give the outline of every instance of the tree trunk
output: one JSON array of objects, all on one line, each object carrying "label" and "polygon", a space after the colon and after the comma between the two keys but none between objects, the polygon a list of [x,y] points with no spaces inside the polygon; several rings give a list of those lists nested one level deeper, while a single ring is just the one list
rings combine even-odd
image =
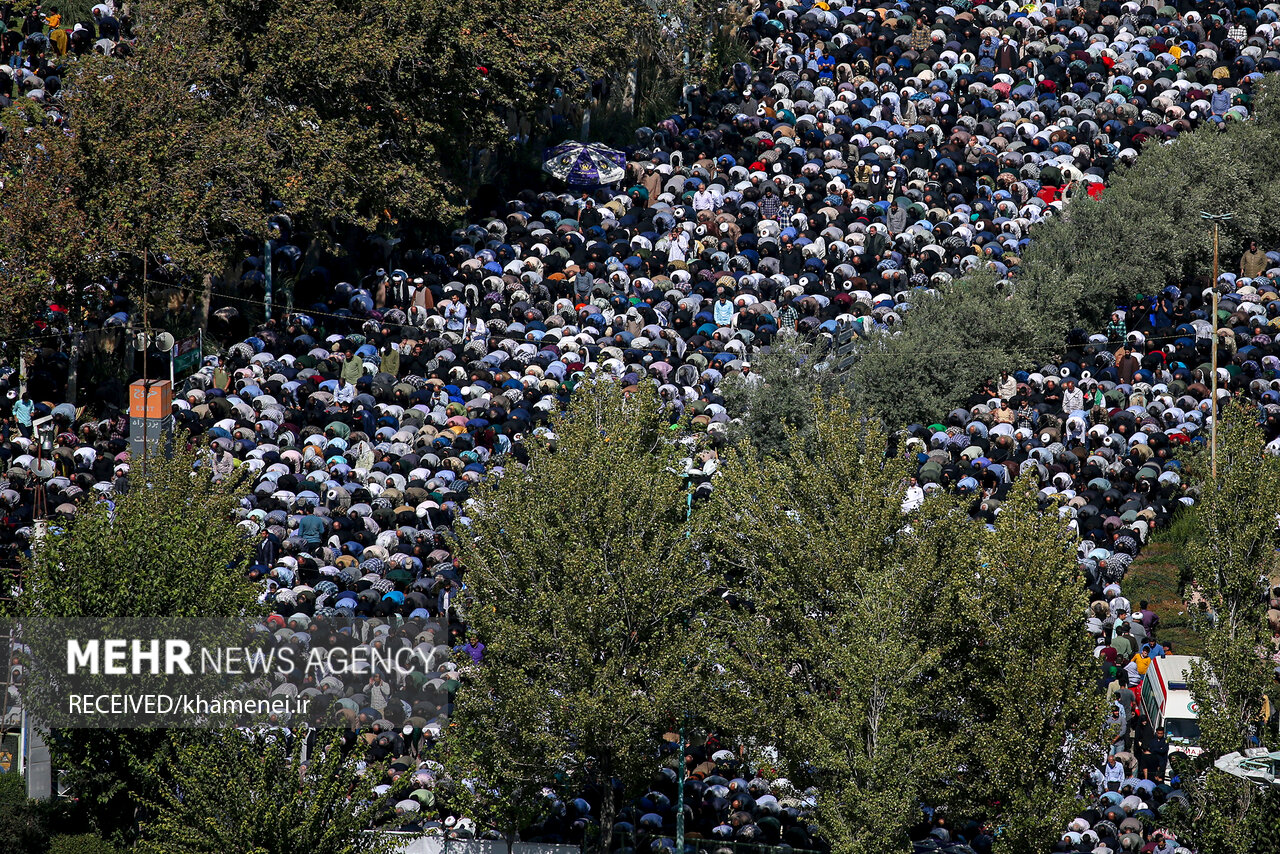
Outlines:
[{"label": "tree trunk", "polygon": [[602,776],[602,802],[600,808],[600,817],[599,854],[607,854],[611,849],[612,836],[617,810],[616,800],[613,785],[612,774],[605,772]]},{"label": "tree trunk", "polygon": [[630,66],[628,71],[626,92],[624,97],[623,108],[630,117],[634,118],[636,112],[636,108],[638,85],[638,63],[633,61]]},{"label": "tree trunk", "polygon": [[67,400],[75,407],[78,399],[78,369],[83,341],[83,327],[70,333],[71,343],[68,363]]},{"label": "tree trunk", "polygon": [[203,278],[201,300],[202,304],[200,310],[199,329],[204,332],[208,332],[210,309],[213,292],[213,284],[214,280],[212,274],[206,273]]}]

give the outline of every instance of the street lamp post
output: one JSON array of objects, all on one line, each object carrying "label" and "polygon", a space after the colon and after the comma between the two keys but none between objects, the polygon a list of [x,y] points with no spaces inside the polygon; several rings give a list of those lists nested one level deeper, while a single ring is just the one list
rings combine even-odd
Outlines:
[{"label": "street lamp post", "polygon": [[1212,372],[1210,413],[1212,418],[1211,427],[1211,478],[1216,482],[1216,443],[1218,420],[1217,372],[1218,322],[1218,303],[1219,299],[1217,283],[1219,272],[1219,229],[1221,224],[1233,218],[1234,212],[1223,212],[1216,214],[1202,211],[1200,215],[1202,219],[1213,223],[1213,262],[1211,368]]}]

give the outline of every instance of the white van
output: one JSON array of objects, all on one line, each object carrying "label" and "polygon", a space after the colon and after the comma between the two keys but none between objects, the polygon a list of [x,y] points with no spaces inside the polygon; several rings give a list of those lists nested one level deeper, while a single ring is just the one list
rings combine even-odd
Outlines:
[{"label": "white van", "polygon": [[1153,659],[1144,677],[1141,690],[1141,703],[1152,729],[1164,727],[1171,754],[1178,751],[1192,757],[1203,752],[1199,745],[1200,733],[1198,718],[1198,707],[1191,694],[1188,684],[1191,663],[1198,660],[1194,657],[1175,655]]}]

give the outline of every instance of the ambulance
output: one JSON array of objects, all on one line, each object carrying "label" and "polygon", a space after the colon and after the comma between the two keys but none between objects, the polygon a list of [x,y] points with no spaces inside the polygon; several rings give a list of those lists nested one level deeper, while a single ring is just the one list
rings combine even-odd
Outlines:
[{"label": "ambulance", "polygon": [[1153,659],[1142,682],[1141,703],[1152,729],[1164,727],[1171,754],[1181,752],[1191,757],[1201,754],[1198,706],[1191,694],[1188,683],[1191,664],[1198,660],[1194,657],[1175,655]]}]

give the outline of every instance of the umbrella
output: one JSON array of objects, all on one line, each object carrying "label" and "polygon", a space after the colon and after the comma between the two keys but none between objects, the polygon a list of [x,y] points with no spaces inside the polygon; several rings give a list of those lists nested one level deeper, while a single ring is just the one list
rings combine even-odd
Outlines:
[{"label": "umbrella", "polygon": [[599,144],[568,142],[544,152],[544,170],[571,185],[590,186],[615,183],[624,177],[626,160],[623,153]]}]

